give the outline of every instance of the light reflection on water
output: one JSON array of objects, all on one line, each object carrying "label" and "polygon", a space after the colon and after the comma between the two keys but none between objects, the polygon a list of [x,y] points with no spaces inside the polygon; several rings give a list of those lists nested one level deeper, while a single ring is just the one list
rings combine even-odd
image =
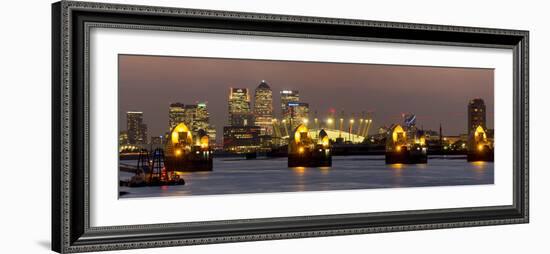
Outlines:
[{"label": "light reflection on water", "polygon": [[304,167],[295,167],[291,168],[293,171],[295,175],[299,176],[303,176],[305,174],[306,170],[306,168]]},{"label": "light reflection on water", "polygon": [[474,162],[470,162],[474,167],[475,178],[479,180],[482,179],[485,173],[485,171],[487,167],[488,162],[480,161],[476,161]]},{"label": "light reflection on water", "polygon": [[330,171],[331,167],[319,167],[319,169],[322,175],[329,175],[330,173]]},{"label": "light reflection on water", "polygon": [[[214,162],[214,172],[177,172],[186,181],[185,185],[173,186],[132,188],[120,187],[120,191],[124,191],[130,193],[120,197],[144,197],[182,195],[203,195],[253,193],[335,190],[383,188],[436,186],[468,185],[481,184],[493,184],[493,162],[468,162],[464,159],[429,159],[428,164],[396,164],[386,165],[383,156],[347,156],[345,157],[334,157],[332,167],[322,167],[316,168],[302,167],[288,168],[286,158],[247,160],[241,160],[216,158]],[[131,174],[120,172],[120,179],[127,179]]]},{"label": "light reflection on water", "polygon": [[418,164],[414,166],[418,167],[416,168],[422,169],[426,169],[428,167],[427,164]]},{"label": "light reflection on water", "polygon": [[387,165],[387,166],[392,169],[393,177],[393,187],[401,187],[403,168],[404,170],[405,165],[400,163],[395,163],[397,164],[393,164]]},{"label": "light reflection on water", "polygon": [[473,161],[475,162],[470,162],[471,164],[475,166],[475,168],[480,169],[484,169],[486,165],[489,162],[479,161]]}]

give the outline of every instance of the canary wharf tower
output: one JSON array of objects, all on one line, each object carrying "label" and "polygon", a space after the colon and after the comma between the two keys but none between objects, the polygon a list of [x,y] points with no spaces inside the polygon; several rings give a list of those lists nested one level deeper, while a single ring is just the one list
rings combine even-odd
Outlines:
[{"label": "canary wharf tower", "polygon": [[272,123],[273,115],[273,98],[271,89],[264,79],[258,86],[255,91],[254,101],[254,105],[255,125],[261,127],[262,134],[272,135],[273,131]]},{"label": "canary wharf tower", "polygon": [[251,111],[249,93],[247,88],[230,88],[229,101],[228,99],[229,119],[229,126],[253,126],[253,115]]}]

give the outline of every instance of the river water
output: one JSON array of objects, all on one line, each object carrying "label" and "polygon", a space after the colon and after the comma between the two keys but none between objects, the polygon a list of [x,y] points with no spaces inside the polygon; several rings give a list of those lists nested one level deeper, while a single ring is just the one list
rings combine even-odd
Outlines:
[{"label": "river water", "polygon": [[[386,188],[469,185],[493,184],[494,178],[494,164],[490,162],[467,162],[464,156],[438,156],[430,157],[427,164],[406,165],[402,164],[386,165],[383,156],[334,156],[332,167],[312,168],[287,168],[287,158],[259,158],[255,160],[248,160],[236,158],[215,158],[213,172],[202,172],[184,173],[180,175],[186,180],[186,185],[153,187],[119,187],[120,198],[139,197],[175,196],[252,193],[285,192],[316,191]],[[132,174],[120,171],[119,176],[121,180],[128,179]]]}]

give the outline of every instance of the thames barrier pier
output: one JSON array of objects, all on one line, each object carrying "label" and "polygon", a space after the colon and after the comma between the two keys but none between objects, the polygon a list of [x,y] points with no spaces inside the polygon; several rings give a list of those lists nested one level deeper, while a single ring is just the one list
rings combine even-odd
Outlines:
[{"label": "thames barrier pier", "polygon": [[209,145],[209,138],[205,130],[198,130],[196,137],[194,137],[188,127],[183,123],[179,123],[174,127],[170,133],[170,138],[166,145],[165,164],[166,170],[171,171],[187,172],[198,171],[212,171],[213,166],[212,151]]},{"label": "thames barrier pier", "polygon": [[386,164],[394,164],[398,163],[409,164],[414,164],[427,163],[427,147],[423,133],[413,128],[406,130],[400,125],[396,123],[390,130],[386,139],[386,147],[385,158]]},{"label": "thames barrier pier", "polygon": [[294,129],[293,137],[288,146],[288,167],[327,167],[332,165],[331,145],[327,134],[323,129],[318,133],[318,137],[316,141],[310,136],[308,128],[303,123]]},{"label": "thames barrier pier", "polygon": [[490,162],[494,161],[494,148],[493,143],[489,140],[487,136],[486,131],[482,126],[476,126],[475,131],[470,134],[468,144],[468,148],[467,159],[469,162],[474,161],[490,161]]}]

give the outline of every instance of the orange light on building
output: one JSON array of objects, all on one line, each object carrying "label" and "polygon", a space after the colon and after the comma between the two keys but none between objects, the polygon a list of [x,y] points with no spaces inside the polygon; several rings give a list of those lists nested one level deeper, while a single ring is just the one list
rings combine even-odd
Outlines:
[{"label": "orange light on building", "polygon": [[394,143],[401,142],[402,138],[404,140],[406,140],[406,133],[403,128],[399,125],[396,125],[393,130],[392,135],[392,139]]},{"label": "orange light on building", "polygon": [[[183,141],[184,142],[190,144],[192,143],[192,135],[188,127],[183,123],[180,123],[172,130],[171,137],[172,144],[177,144]],[[186,135],[184,137],[180,137],[180,134]]]},{"label": "orange light on building", "polygon": [[204,149],[209,147],[209,137],[206,135],[204,135],[204,136],[200,138],[200,147]]},{"label": "orange light on building", "polygon": [[294,135],[294,140],[296,143],[300,143],[302,139],[302,134],[305,134],[305,136],[308,136],[308,128],[304,125],[302,124],[297,127],[295,132]]},{"label": "orange light on building", "polygon": [[322,138],[322,142],[321,142],[323,146],[324,147],[328,147],[329,145],[329,138],[330,137],[326,136]]}]

